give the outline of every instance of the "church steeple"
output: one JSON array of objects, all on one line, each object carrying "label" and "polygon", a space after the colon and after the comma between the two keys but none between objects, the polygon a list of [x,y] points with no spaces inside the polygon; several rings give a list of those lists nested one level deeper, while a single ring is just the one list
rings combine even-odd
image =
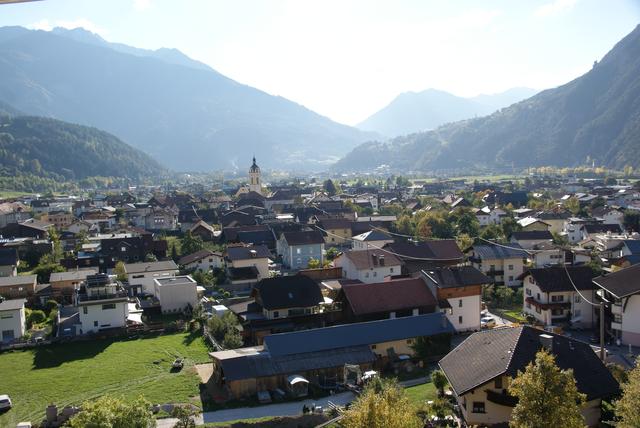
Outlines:
[{"label": "church steeple", "polygon": [[262,187],[261,184],[261,172],[259,167],[256,162],[255,155],[253,158],[253,162],[249,170],[249,180],[250,178],[249,187],[249,191],[254,191],[261,194]]}]

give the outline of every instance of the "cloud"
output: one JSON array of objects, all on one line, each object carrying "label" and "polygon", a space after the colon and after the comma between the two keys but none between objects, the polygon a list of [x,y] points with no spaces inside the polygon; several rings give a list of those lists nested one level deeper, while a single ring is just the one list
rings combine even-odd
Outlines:
[{"label": "cloud", "polygon": [[151,0],[133,0],[133,6],[135,10],[139,11],[143,11],[151,7]]},{"label": "cloud", "polygon": [[51,23],[48,19],[43,19],[28,26],[29,28],[39,30],[50,31],[56,27],[60,27],[68,29],[82,28],[98,35],[105,36],[108,32],[107,30],[97,25],[93,22],[85,18],[80,18],[73,20],[59,20]]},{"label": "cloud", "polygon": [[555,0],[551,2],[543,5],[536,9],[534,13],[535,17],[545,17],[554,16],[572,9],[579,0]]}]

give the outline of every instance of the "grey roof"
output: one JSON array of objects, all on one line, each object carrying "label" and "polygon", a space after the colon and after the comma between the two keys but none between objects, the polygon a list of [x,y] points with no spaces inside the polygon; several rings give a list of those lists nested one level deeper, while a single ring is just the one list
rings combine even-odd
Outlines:
[{"label": "grey roof", "polygon": [[275,309],[298,308],[305,308],[317,306],[324,300],[319,286],[315,281],[308,277],[303,275],[292,275],[263,279],[254,286],[253,296],[259,293],[261,305],[266,309],[271,310]]},{"label": "grey roof", "polygon": [[592,282],[609,292],[618,298],[626,297],[640,292],[640,281],[638,280],[640,277],[640,264],[636,264],[624,269],[603,276],[595,277]]},{"label": "grey roof", "polygon": [[640,240],[638,239],[632,239],[628,240],[624,240],[623,243],[628,249],[632,254],[640,254]]},{"label": "grey roof", "polygon": [[563,370],[572,369],[579,390],[587,395],[587,400],[609,397],[618,392],[619,387],[617,382],[606,367],[600,360],[589,344],[563,336],[550,333],[526,326],[511,328],[503,328],[474,333],[442,359],[439,363],[456,394],[460,395],[480,386],[503,374],[513,377],[520,371],[524,371],[527,365],[535,359],[536,354],[542,347],[540,335],[547,334],[552,337],[552,352],[558,366]]},{"label": "grey roof", "polygon": [[125,271],[128,274],[150,272],[162,271],[173,270],[178,270],[178,267],[173,260],[168,260],[166,261],[144,262],[139,263],[127,264],[124,265]]},{"label": "grey roof", "polygon": [[36,283],[37,278],[36,275],[17,275],[19,276],[0,277],[0,287],[5,286],[23,285],[25,284],[30,285]]},{"label": "grey roof", "polygon": [[[375,361],[376,357],[367,345],[351,347],[281,356],[274,356],[265,351],[256,353],[251,353],[234,358],[219,360],[226,380],[230,381],[248,379],[285,374],[290,374],[326,368],[342,367],[346,364],[361,364]],[[216,353],[212,353],[211,357],[216,358]]]},{"label": "grey roof", "polygon": [[198,285],[192,277],[187,275],[183,275],[181,276],[170,277],[154,278],[159,284],[161,286],[169,286],[183,284],[191,284]]},{"label": "grey roof", "polygon": [[354,235],[353,239],[361,241],[373,241],[394,240],[391,236],[381,231],[375,229],[355,236]]},{"label": "grey roof", "polygon": [[51,273],[49,281],[50,282],[81,280],[85,280],[88,275],[92,275],[98,273],[99,269],[95,268],[87,269],[78,270],[63,272],[55,272]]},{"label": "grey roof", "polygon": [[226,255],[228,259],[232,261],[239,260],[244,260],[254,258],[268,258],[270,255],[269,249],[264,245],[258,245],[256,246],[231,246],[227,247]]},{"label": "grey roof", "polygon": [[541,291],[546,293],[553,292],[562,292],[574,290],[574,286],[581,290],[591,290],[595,288],[592,281],[594,275],[592,269],[587,266],[582,265],[578,266],[566,266],[566,271],[564,266],[553,266],[541,268],[531,268],[524,271],[517,279],[524,279],[527,275],[531,275],[535,280],[537,285]]},{"label": "grey roof", "polygon": [[489,244],[485,245],[474,245],[473,248],[474,253],[479,257],[483,259],[500,259],[523,258],[527,257],[527,253],[518,243],[512,243],[508,245],[493,245]]},{"label": "grey roof", "polygon": [[6,300],[2,301],[0,298],[0,311],[7,311],[21,309],[24,305],[26,301],[25,299],[16,299]]},{"label": "grey roof", "polygon": [[470,266],[462,266],[458,267],[452,267],[436,268],[431,270],[423,271],[439,288],[449,288],[488,284],[493,282],[491,279],[474,267]]},{"label": "grey roof", "polygon": [[546,231],[523,231],[513,232],[512,239],[521,240],[552,240],[553,236],[550,231],[544,230]]},{"label": "grey roof", "polygon": [[0,266],[13,266],[17,265],[18,260],[18,256],[17,249],[13,248],[0,248]]},{"label": "grey roof", "polygon": [[221,254],[206,249],[202,249],[191,254],[185,256],[179,259],[178,263],[183,266],[212,256],[216,256],[221,257]]},{"label": "grey roof", "polygon": [[351,261],[355,267],[359,270],[376,268],[382,266],[398,266],[402,264],[402,261],[394,255],[384,250],[372,249],[366,249],[368,250],[348,251],[343,253],[343,256]]},{"label": "grey roof", "polygon": [[298,232],[283,232],[282,236],[289,246],[300,245],[309,245],[324,244],[324,239],[322,233],[318,231],[302,231]]},{"label": "grey roof", "polygon": [[438,312],[430,314],[367,322],[350,324],[270,335],[264,338],[265,347],[273,355],[277,356],[342,348],[351,346],[366,345],[425,336],[430,336],[442,333],[453,332],[453,328],[443,313]]}]

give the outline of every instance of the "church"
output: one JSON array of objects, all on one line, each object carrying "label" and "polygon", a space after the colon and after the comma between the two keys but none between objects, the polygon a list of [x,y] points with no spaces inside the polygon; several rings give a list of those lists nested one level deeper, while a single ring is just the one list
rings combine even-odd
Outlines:
[{"label": "church", "polygon": [[249,184],[241,186],[236,193],[236,196],[247,193],[254,192],[264,197],[262,190],[261,172],[260,167],[257,165],[255,155],[253,158],[253,162],[249,169]]}]

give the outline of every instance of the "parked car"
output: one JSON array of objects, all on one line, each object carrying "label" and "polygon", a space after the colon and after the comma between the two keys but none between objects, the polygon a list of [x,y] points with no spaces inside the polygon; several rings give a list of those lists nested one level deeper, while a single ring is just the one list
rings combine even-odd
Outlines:
[{"label": "parked car", "polygon": [[9,396],[7,395],[0,395],[0,410],[9,409],[12,407],[12,402]]},{"label": "parked car", "polygon": [[486,316],[481,318],[481,328],[492,328],[496,326],[496,321],[493,317],[489,316]]}]

